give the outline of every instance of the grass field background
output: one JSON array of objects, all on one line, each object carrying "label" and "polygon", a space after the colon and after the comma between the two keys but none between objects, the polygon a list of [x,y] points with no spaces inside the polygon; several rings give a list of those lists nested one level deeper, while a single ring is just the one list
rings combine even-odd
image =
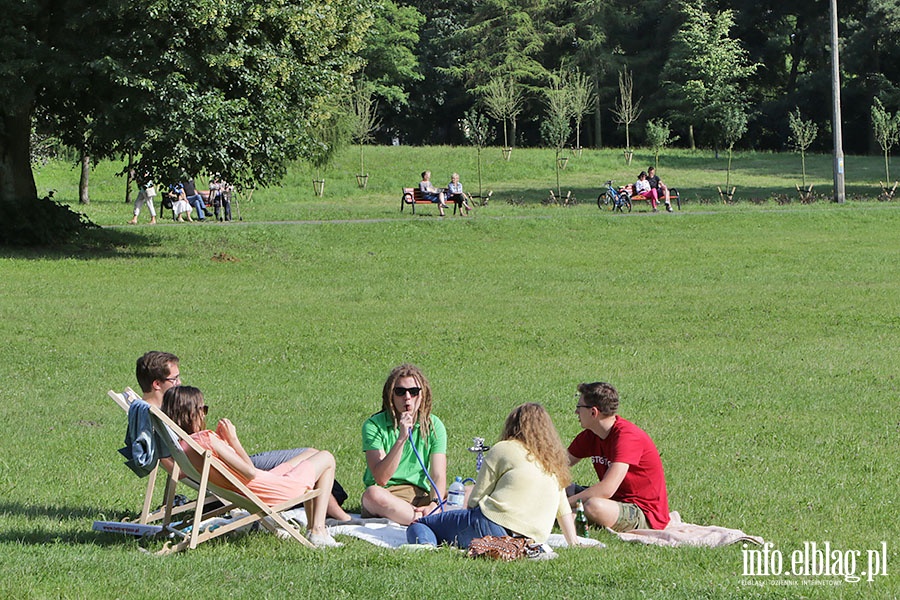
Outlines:
[{"label": "grass field background", "polygon": [[[452,172],[458,172],[468,193],[479,194],[477,151],[471,147],[397,147],[365,147],[365,170],[369,175],[367,187],[360,190],[354,175],[360,171],[358,147],[345,148],[330,167],[318,175],[305,163],[294,164],[280,184],[254,190],[249,200],[235,202],[233,218],[254,222],[369,218],[390,219],[410,219],[410,207],[400,212],[401,188],[418,185],[421,171],[431,169],[436,186],[446,186]],[[669,150],[660,157],[659,173],[664,182],[680,190],[684,210],[743,212],[755,206],[790,209],[799,203],[796,186],[801,184],[800,156],[792,153],[735,153],[729,182],[737,188],[733,203],[723,206],[716,187],[725,187],[727,158],[709,151]],[[484,216],[556,215],[561,207],[541,205],[556,187],[554,152],[536,148],[514,148],[510,161],[505,161],[499,148],[485,148],[481,155],[482,172],[481,195],[493,194]],[[124,163],[103,162],[92,171],[90,183],[91,205],[77,206],[79,167],[59,161],[36,168],[36,180],[40,196],[55,188],[56,198],[73,204],[100,225],[121,225],[131,218],[132,206],[125,203],[125,179],[115,174],[124,170]],[[635,182],[637,174],[655,161],[650,151],[638,149],[630,166],[625,164],[621,151],[585,149],[580,156],[566,155],[570,160],[560,174],[561,193],[572,191],[579,204],[564,209],[574,213],[596,214],[596,199],[608,178],[620,185]],[[884,160],[878,156],[847,156],[846,161],[846,197],[850,203],[876,200],[881,192],[880,180],[884,179]],[[813,185],[818,203],[830,201],[832,194],[832,157],[812,154],[808,156],[806,186]],[[428,218],[438,215],[436,207],[417,206],[417,218]],[[324,197],[314,195],[313,179],[325,178]],[[198,190],[207,187],[208,173],[196,176]],[[635,204],[635,212],[650,210],[643,202]],[[144,224],[150,219],[145,208],[140,219]],[[132,186],[132,200],[137,193]]]},{"label": "grass field background", "polygon": [[[539,204],[548,185],[522,181],[534,167],[518,165],[514,179],[493,178],[496,199],[467,219],[399,214],[399,187],[416,183],[421,160],[404,148],[388,182],[365,192],[348,187],[316,200],[298,168],[282,188],[257,191],[242,223],[109,228],[95,234],[96,242],[57,250],[0,250],[0,598],[169,598],[191,593],[224,597],[414,597],[442,595],[507,598],[895,598],[899,596],[897,500],[900,367],[900,211],[895,203],[717,205],[690,201],[679,214],[616,216],[585,202],[567,210]],[[212,421],[229,416],[250,451],[310,444],[333,451],[354,511],[362,490],[361,423],[380,406],[380,388],[389,369],[403,360],[421,365],[435,389],[435,412],[448,424],[450,475],[474,475],[474,459],[465,449],[476,435],[494,442],[511,407],[532,400],[547,405],[565,443],[578,432],[573,395],[578,382],[605,379],[621,390],[621,414],[649,432],[662,453],[672,508],[690,522],[739,528],[772,542],[786,557],[810,540],[846,551],[888,548],[888,575],[853,584],[838,578],[742,577],[742,548],[666,549],[624,544],[600,532],[607,549],[564,549],[556,561],[504,564],[467,560],[451,549],[415,554],[382,550],[353,539],[337,551],[310,551],[267,535],[235,536],[176,557],[153,557],[139,551],[159,545],[90,531],[91,521],[134,516],[145,485],[120,463],[125,418],[104,392],[134,385],[134,360],[149,348],[178,353],[185,382],[204,390]],[[122,223],[130,214],[114,177],[98,173],[88,214],[98,223]],[[771,191],[796,179],[771,168],[797,157],[760,156],[758,189]],[[432,171],[463,163],[472,149],[434,149]],[[53,165],[38,177],[68,199],[67,166]],[[586,183],[607,178],[615,157],[580,175]],[[586,463],[574,468],[575,479],[588,484],[594,472]],[[522,196],[524,204],[507,204],[503,189]],[[381,152],[372,152],[372,163],[389,163]],[[830,181],[828,161],[816,177]]]}]

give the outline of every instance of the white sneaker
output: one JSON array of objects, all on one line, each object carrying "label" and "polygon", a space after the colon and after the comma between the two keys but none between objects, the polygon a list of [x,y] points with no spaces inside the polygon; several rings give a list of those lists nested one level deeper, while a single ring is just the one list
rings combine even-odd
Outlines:
[{"label": "white sneaker", "polygon": [[337,541],[329,534],[312,534],[311,532],[308,536],[308,540],[317,548],[334,548],[341,547],[344,545]]}]

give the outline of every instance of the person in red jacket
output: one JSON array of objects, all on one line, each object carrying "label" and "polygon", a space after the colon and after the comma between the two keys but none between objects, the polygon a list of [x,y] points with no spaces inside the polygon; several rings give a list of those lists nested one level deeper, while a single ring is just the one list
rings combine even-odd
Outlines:
[{"label": "person in red jacket", "polygon": [[570,466],[586,458],[590,459],[599,479],[598,483],[586,488],[578,486],[570,487],[569,501],[572,506],[582,499],[585,512],[590,521],[619,532],[641,529],[664,529],[670,520],[664,471],[658,450],[648,434],[632,423],[618,415],[619,398],[616,389],[606,382],[579,383],[576,414],[584,431],[577,435],[568,448]]}]

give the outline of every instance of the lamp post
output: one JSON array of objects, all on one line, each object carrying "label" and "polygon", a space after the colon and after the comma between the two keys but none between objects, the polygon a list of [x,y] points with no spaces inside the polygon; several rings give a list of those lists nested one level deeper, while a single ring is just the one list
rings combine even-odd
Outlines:
[{"label": "lamp post", "polygon": [[832,85],[833,107],[832,127],[833,131],[833,169],[834,191],[834,201],[842,204],[845,200],[844,156],[842,149],[841,113],[840,106],[840,86],[838,40],[838,25],[837,0],[831,0],[831,35],[832,57]]}]

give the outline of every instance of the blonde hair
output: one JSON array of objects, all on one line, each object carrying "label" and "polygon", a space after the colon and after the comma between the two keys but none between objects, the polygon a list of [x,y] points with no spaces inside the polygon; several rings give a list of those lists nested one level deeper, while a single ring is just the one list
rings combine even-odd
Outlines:
[{"label": "blonde hair", "polygon": [[401,415],[397,410],[393,402],[393,390],[397,381],[405,377],[413,377],[421,389],[420,394],[420,405],[416,417],[419,424],[421,434],[426,437],[429,435],[431,427],[431,418],[432,397],[430,385],[421,370],[415,365],[404,363],[394,368],[390,373],[384,384],[382,411],[392,416],[393,427],[398,429]]},{"label": "blonde hair", "polygon": [[561,442],[556,429],[549,414],[542,405],[535,403],[526,403],[515,408],[506,419],[501,436],[501,440],[518,440],[528,451],[529,457],[534,459],[545,472],[556,477],[561,489],[571,484],[568,455]]}]

